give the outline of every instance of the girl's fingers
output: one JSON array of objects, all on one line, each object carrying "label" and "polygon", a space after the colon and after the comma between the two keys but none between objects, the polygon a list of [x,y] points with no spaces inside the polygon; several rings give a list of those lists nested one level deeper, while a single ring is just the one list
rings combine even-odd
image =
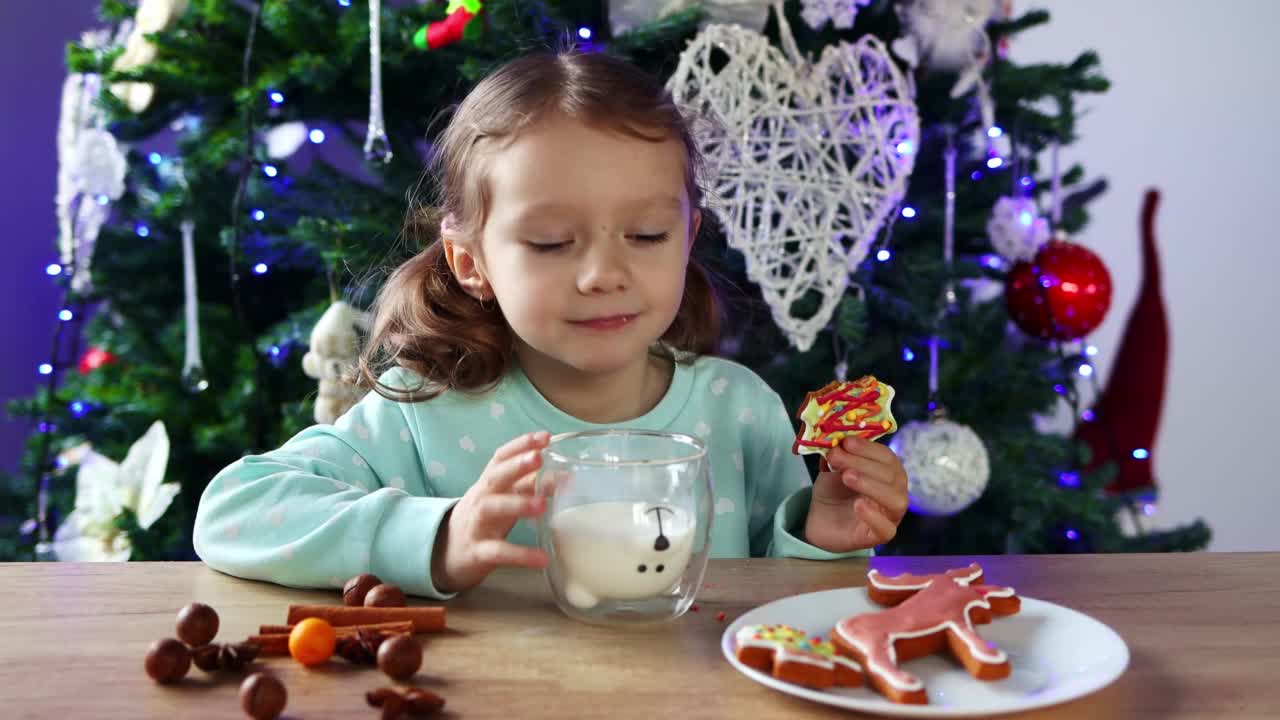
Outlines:
[{"label": "girl's fingers", "polygon": [[843,484],[851,490],[875,502],[892,517],[901,518],[908,509],[908,499],[906,490],[891,478],[887,479],[866,474],[855,471],[847,471],[840,476]]},{"label": "girl's fingers", "polygon": [[549,434],[545,431],[539,431],[519,436],[501,446],[496,450],[490,463],[491,466],[526,451],[543,449],[549,442]]},{"label": "girl's fingers", "polygon": [[535,449],[501,459],[493,461],[483,474],[481,479],[488,493],[504,494],[511,491],[514,485],[522,478],[536,471],[541,465],[542,458],[540,452]]},{"label": "girl's fingers", "polygon": [[512,492],[524,495],[532,495],[536,493],[543,496],[550,496],[555,494],[557,488],[567,479],[568,475],[566,471],[558,470],[556,471],[544,471],[540,473],[530,473],[522,477],[513,484]]},{"label": "girl's fingers", "polygon": [[545,567],[548,561],[546,553],[539,548],[521,546],[513,544],[504,540],[487,540],[476,543],[473,549],[474,556],[479,563],[492,566],[509,566],[533,568],[537,569]]},{"label": "girl's fingers", "polygon": [[897,525],[873,507],[873,503],[863,497],[854,502],[854,512],[863,525],[854,532],[866,531],[868,534],[866,538],[858,538],[859,543],[869,545],[882,544],[892,540],[896,533]]},{"label": "girl's fingers", "polygon": [[899,461],[896,455],[887,445],[851,436],[843,440],[840,447],[834,448],[828,452],[828,457],[834,453],[843,453],[858,457],[862,457],[875,462],[886,464],[894,464]]},{"label": "girl's fingers", "polygon": [[476,506],[476,512],[481,525],[497,524],[502,526],[513,525],[518,518],[537,516],[545,510],[545,498],[537,496],[530,496],[514,494],[491,494],[480,498]]}]

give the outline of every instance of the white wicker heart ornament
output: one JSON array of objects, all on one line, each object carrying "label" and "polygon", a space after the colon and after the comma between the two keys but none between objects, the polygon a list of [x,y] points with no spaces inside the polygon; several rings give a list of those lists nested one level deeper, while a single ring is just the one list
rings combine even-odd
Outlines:
[{"label": "white wicker heart ornament", "polygon": [[[774,5],[786,53],[772,45],[764,35],[735,25],[708,25],[685,49],[667,86],[677,102],[699,119],[698,140],[706,159],[712,208],[724,225],[729,245],[745,254],[748,276],[760,286],[776,322],[797,349],[808,350],[831,318],[849,284],[849,275],[866,258],[880,228],[901,202],[919,143],[919,121],[910,85],[878,39],[868,35],[853,44],[841,43],[827,47],[815,64],[800,55],[780,7]],[[817,311],[795,305],[815,293],[819,301]]]}]

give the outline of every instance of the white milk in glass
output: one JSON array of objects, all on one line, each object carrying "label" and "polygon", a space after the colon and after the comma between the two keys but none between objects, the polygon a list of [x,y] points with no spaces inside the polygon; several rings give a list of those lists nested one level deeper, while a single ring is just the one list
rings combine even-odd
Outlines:
[{"label": "white milk in glass", "polygon": [[561,566],[565,599],[577,608],[592,608],[603,599],[636,600],[672,591],[684,573],[692,555],[694,532],[693,518],[687,510],[669,504],[622,501],[607,501],[578,505],[558,511],[549,520],[557,561]]}]

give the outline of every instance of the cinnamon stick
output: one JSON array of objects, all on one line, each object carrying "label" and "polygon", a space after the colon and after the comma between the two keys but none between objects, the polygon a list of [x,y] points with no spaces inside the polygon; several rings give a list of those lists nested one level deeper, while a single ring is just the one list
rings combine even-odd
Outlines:
[{"label": "cinnamon stick", "polygon": [[270,656],[285,656],[289,655],[288,642],[289,638],[289,634],[266,634],[249,636],[248,641],[256,644],[260,647],[259,655],[263,657]]},{"label": "cinnamon stick", "polygon": [[[361,630],[384,631],[390,633],[413,633],[413,623],[408,620],[399,621],[335,627],[336,635],[354,634]],[[262,635],[279,634],[288,634],[292,632],[294,625],[277,625],[265,624],[260,626],[258,633]]]},{"label": "cinnamon stick", "polygon": [[329,605],[290,605],[288,609],[287,623],[292,625],[306,618],[315,617],[323,619],[336,627],[374,624],[409,620],[412,624],[413,632],[438,632],[444,630],[446,625],[446,611],[444,606],[395,607],[353,607]]}]

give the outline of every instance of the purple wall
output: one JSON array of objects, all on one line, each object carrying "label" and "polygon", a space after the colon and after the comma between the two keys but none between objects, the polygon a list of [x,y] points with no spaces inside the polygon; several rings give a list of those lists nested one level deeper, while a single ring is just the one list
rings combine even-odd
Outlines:
[{"label": "purple wall", "polygon": [[[0,0],[0,101],[4,109],[0,111],[0,219],[0,336],[0,406],[11,398],[28,396],[40,380],[35,367],[48,359],[59,295],[42,269],[56,258],[54,199],[56,184],[56,132],[62,83],[65,76],[64,50],[67,43],[95,24],[97,0],[56,0],[42,3],[31,0]],[[16,470],[28,426],[0,412],[0,470]]]}]

